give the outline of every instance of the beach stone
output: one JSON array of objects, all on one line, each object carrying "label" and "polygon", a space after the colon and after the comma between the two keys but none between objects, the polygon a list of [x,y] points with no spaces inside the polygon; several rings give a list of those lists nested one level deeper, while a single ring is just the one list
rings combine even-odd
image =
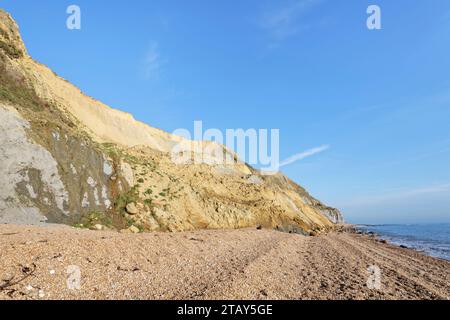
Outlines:
[{"label": "beach stone", "polygon": [[251,184],[255,184],[258,185],[263,184],[263,180],[257,176],[255,175],[250,176],[247,180],[247,182]]},{"label": "beach stone", "polygon": [[128,228],[128,229],[130,232],[135,234],[140,232],[140,230],[135,226],[133,225]]},{"label": "beach stone", "polygon": [[99,231],[103,230],[103,225],[99,224],[95,224],[92,229],[94,230],[98,230]]},{"label": "beach stone", "polygon": [[139,211],[135,203],[129,203],[128,205],[127,203],[126,209],[127,213],[131,215],[135,215],[139,213]]}]

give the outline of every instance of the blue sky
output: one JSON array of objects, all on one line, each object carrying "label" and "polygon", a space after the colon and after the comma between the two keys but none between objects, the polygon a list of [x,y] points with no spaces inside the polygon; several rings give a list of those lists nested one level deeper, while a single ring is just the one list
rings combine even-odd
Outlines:
[{"label": "blue sky", "polygon": [[[450,2],[446,0],[420,1],[354,0],[338,1],[326,0],[166,1],[43,0],[39,1],[1,0],[0,6],[10,12],[18,22],[28,50],[33,57],[78,86],[86,93],[114,107],[131,113],[138,119],[170,132],[178,128],[192,129],[194,120],[202,120],[206,128],[280,128],[282,160],[311,148],[328,145],[328,149],[282,168],[286,174],[305,187],[316,197],[342,210],[348,221],[355,223],[450,222],[450,10]],[[66,29],[66,8],[73,3],[81,7],[82,14],[82,30]],[[367,7],[371,4],[379,5],[382,13],[382,30],[367,30]]]}]

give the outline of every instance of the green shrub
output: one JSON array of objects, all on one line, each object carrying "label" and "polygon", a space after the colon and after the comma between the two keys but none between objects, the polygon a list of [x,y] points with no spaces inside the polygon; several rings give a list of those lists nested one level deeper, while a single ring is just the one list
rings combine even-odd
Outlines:
[{"label": "green shrub", "polygon": [[113,222],[111,218],[106,213],[97,211],[93,210],[95,211],[91,211],[88,215],[82,217],[80,223],[75,224],[74,226],[78,228],[85,228],[89,229],[93,227],[94,225],[99,224],[107,227],[111,227],[113,226]]},{"label": "green shrub", "polygon": [[127,204],[135,202],[137,202],[139,197],[138,186],[133,186],[128,192],[120,194],[116,199],[115,202],[115,208],[117,212],[122,213],[126,213],[125,207],[126,209]]},{"label": "green shrub", "polygon": [[10,44],[4,41],[1,41],[0,39],[0,49],[4,51],[5,54],[9,57],[13,59],[17,59],[23,57],[23,52],[17,48]]}]

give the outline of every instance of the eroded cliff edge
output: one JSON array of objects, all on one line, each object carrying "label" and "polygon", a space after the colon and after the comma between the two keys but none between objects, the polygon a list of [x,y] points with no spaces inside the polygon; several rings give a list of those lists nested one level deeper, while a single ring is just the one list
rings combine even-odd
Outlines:
[{"label": "eroded cliff edge", "polygon": [[[21,39],[17,25],[10,16],[0,8],[0,223],[60,223],[87,227],[123,229],[146,231],[179,231],[206,228],[236,228],[260,226],[305,234],[312,234],[331,229],[334,225],[343,221],[340,212],[323,204],[282,174],[267,177],[240,161],[228,166],[200,164],[176,165],[171,159],[169,152],[175,143],[194,143],[136,121],[131,115],[111,108],[83,94],[79,89],[56,75],[47,67],[35,61],[29,56]],[[232,152],[217,146],[234,157]]]}]

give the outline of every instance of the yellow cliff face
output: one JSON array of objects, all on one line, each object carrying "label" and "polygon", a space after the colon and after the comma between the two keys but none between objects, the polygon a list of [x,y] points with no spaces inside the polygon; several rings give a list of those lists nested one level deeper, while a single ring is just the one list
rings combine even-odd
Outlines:
[{"label": "yellow cliff face", "polygon": [[[205,146],[212,146],[233,159],[238,159],[233,152],[211,142],[193,142],[152,127],[136,120],[129,114],[112,108],[83,94],[78,88],[56,75],[48,68],[29,57],[20,37],[17,26],[8,14],[0,10],[0,113],[5,122],[4,129],[20,125],[25,135],[16,135],[7,149],[0,150],[0,159],[8,154],[10,165],[21,172],[23,177],[14,176],[8,171],[0,171],[2,181],[9,181],[16,186],[3,195],[11,201],[0,204],[0,223],[3,215],[14,221],[14,212],[32,212],[52,222],[102,226],[106,228],[126,229],[133,225],[132,230],[149,231],[156,230],[179,231],[203,228],[238,228],[259,226],[306,234],[327,230],[343,220],[338,210],[325,206],[283,175],[265,176],[239,160],[227,165],[205,164],[177,164],[172,161],[170,152],[176,144],[184,144],[201,151]],[[27,148],[39,148],[47,162],[56,163],[53,168],[30,161],[19,166],[20,159],[12,157]],[[59,179],[41,179],[51,172]],[[52,189],[60,191],[58,195],[51,193]]]}]

